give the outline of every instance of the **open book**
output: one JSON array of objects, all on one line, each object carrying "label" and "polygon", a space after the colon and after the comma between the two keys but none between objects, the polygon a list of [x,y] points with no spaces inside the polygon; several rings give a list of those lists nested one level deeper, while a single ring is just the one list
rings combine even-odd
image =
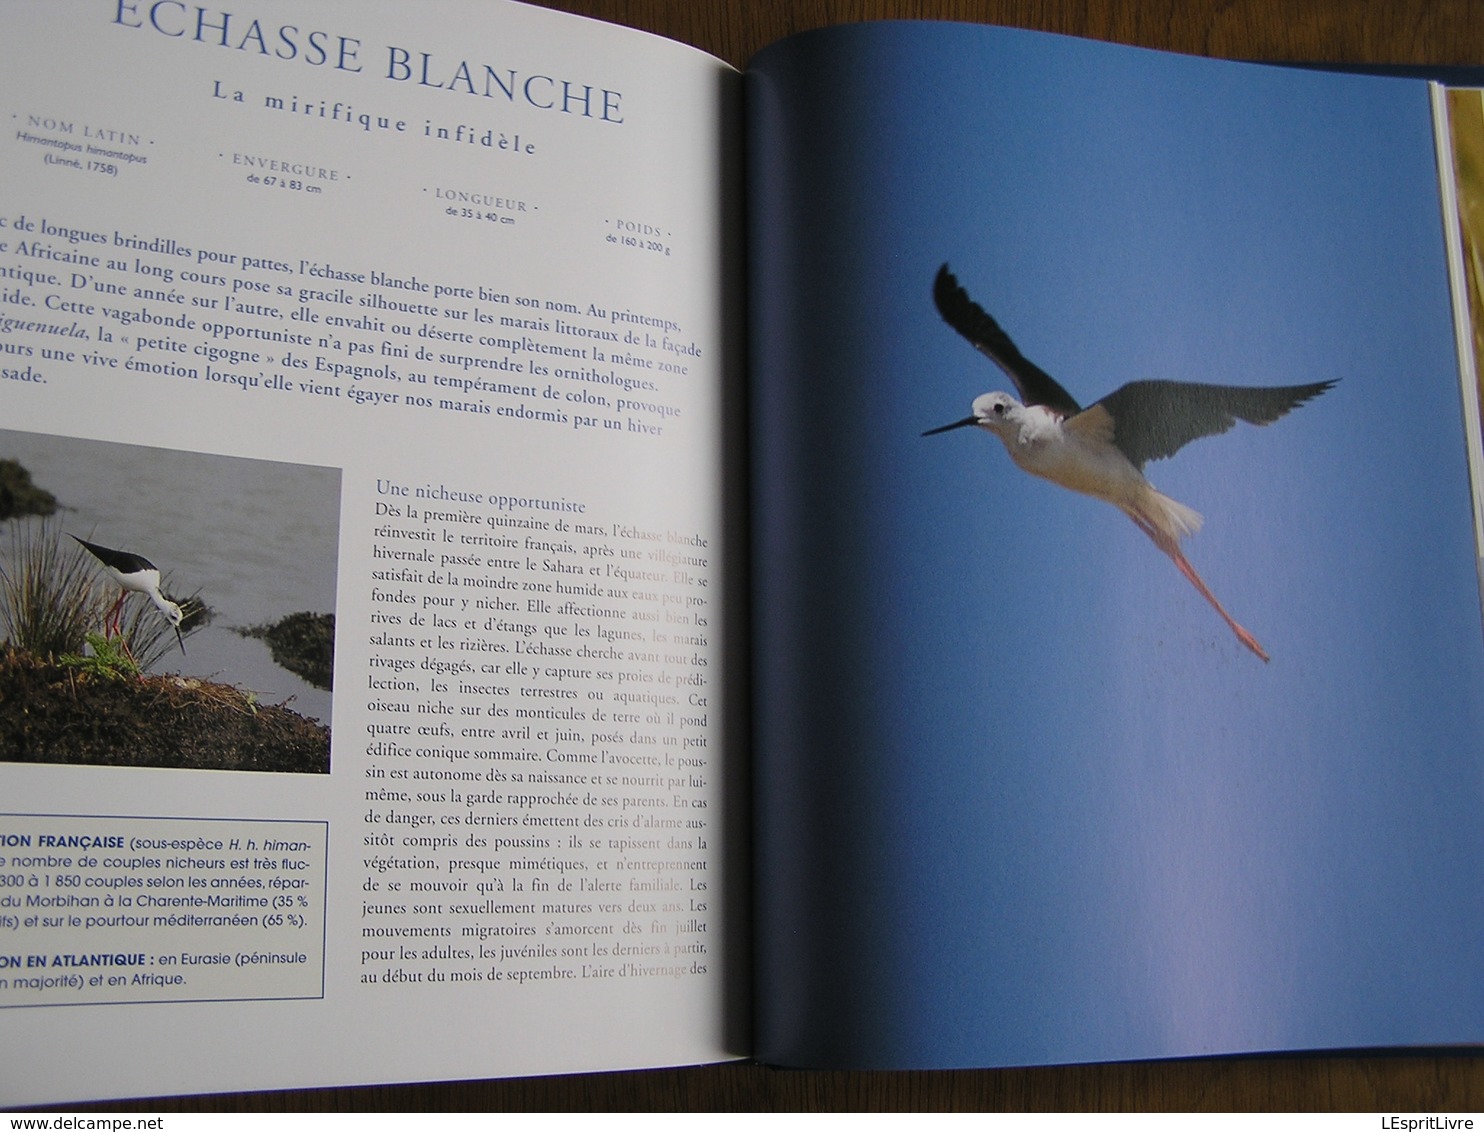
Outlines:
[{"label": "open book", "polygon": [[0,1028],[7,1054],[0,1103],[677,1065],[748,1056],[790,1065],[944,1067],[1477,1042],[1483,1017],[1484,653],[1455,309],[1464,310],[1473,244],[1457,234],[1479,141],[1451,144],[1426,83],[1224,63],[989,27],[896,23],[812,33],[768,48],[745,74],[679,44],[526,6],[103,1],[7,7],[0,34],[0,486]]}]

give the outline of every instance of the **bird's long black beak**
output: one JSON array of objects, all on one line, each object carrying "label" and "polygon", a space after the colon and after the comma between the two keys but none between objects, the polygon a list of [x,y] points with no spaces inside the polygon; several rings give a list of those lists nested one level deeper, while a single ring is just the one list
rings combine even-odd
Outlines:
[{"label": "bird's long black beak", "polygon": [[925,437],[945,432],[951,430],[976,424],[978,419],[974,416],[970,416],[963,419],[922,432],[921,436]]},{"label": "bird's long black beak", "polygon": [[184,648],[183,637],[178,626],[175,626],[175,630],[177,637],[178,643],[181,649],[183,656],[187,653]]}]

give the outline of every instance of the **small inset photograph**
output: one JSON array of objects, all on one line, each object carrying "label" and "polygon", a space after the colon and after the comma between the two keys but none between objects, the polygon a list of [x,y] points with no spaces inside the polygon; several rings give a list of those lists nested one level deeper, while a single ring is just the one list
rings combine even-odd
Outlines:
[{"label": "small inset photograph", "polygon": [[339,469],[0,430],[0,761],[304,773],[329,772],[341,474]]}]

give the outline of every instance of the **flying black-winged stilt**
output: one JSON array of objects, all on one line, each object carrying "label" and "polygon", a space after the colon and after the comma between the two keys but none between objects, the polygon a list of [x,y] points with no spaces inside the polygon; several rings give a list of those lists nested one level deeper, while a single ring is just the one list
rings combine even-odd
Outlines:
[{"label": "flying black-winged stilt", "polygon": [[1193,440],[1227,431],[1240,419],[1255,425],[1267,425],[1337,384],[1332,380],[1286,387],[1240,387],[1153,380],[1130,382],[1085,409],[1045,372],[1024,357],[994,319],[969,297],[945,264],[936,275],[932,296],[943,319],[1010,377],[1022,400],[1001,392],[984,393],[972,402],[970,417],[924,432],[924,436],[973,425],[997,435],[1014,462],[1025,471],[1117,506],[1166,554],[1227,623],[1239,640],[1265,662],[1270,658],[1255,638],[1224,609],[1181,552],[1180,539],[1199,530],[1203,519],[1196,511],[1158,492],[1142,474],[1146,461],[1168,457]]},{"label": "flying black-winged stilt", "polygon": [[140,555],[104,547],[71,535],[98,560],[120,588],[121,592],[105,622],[113,624],[115,632],[121,634],[117,620],[123,604],[130,592],[137,592],[146,595],[173,627],[183,654],[185,653],[180,626],[183,619],[183,612],[179,605],[165,597],[160,590],[160,572],[154,564]]}]

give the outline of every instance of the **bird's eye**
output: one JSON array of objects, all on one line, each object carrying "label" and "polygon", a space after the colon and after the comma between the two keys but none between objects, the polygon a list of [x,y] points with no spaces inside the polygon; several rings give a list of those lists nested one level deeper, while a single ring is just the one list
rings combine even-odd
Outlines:
[{"label": "bird's eye", "polygon": [[999,416],[1003,416],[1005,411],[1005,405],[1002,403],[997,403],[994,405],[993,412]]}]

